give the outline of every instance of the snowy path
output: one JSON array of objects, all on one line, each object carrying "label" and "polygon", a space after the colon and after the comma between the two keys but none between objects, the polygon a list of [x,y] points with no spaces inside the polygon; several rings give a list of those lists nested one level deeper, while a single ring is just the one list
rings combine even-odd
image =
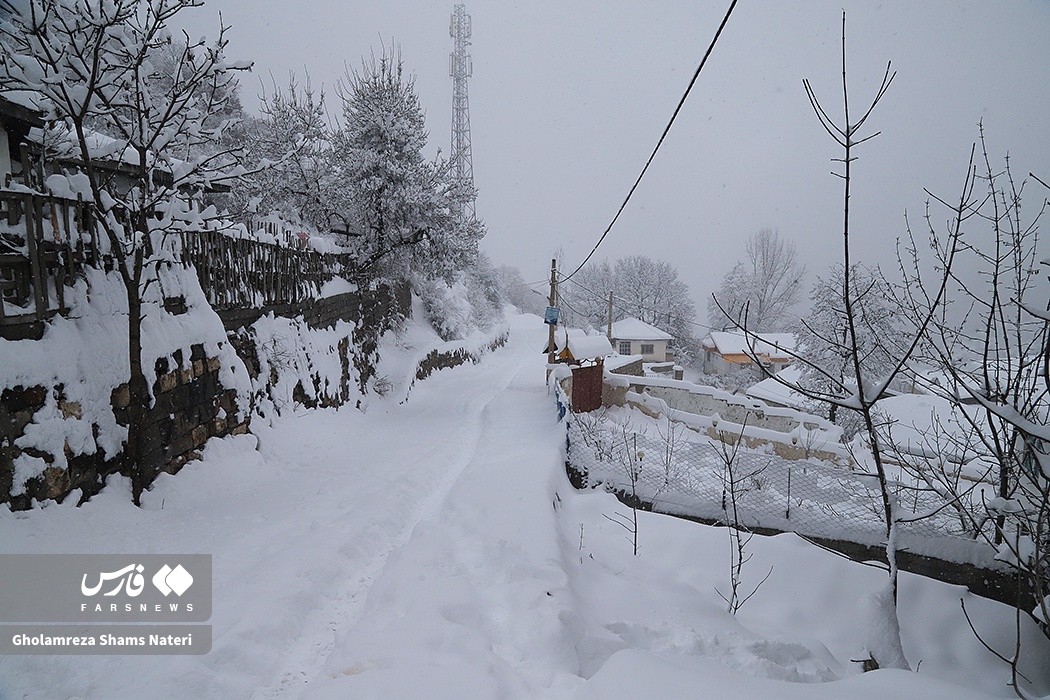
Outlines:
[{"label": "snowy path", "polygon": [[[490,358],[483,367],[460,369],[472,375],[440,373],[424,387],[416,388],[406,406],[398,408],[401,428],[385,439],[369,431],[372,472],[382,474],[381,490],[387,492],[365,500],[374,504],[385,503],[394,490],[402,507],[381,522],[374,519],[364,529],[375,534],[369,559],[341,586],[337,587],[328,604],[312,612],[303,632],[286,653],[276,684],[256,690],[252,698],[272,698],[295,695],[319,675],[334,646],[334,631],[343,631],[354,626],[363,614],[371,586],[383,572],[391,554],[409,543],[420,523],[428,523],[446,507],[448,495],[468,469],[485,469],[485,453],[505,447],[507,433],[515,433],[514,423],[507,425],[503,435],[493,435],[492,403],[506,403],[505,389],[525,383],[532,390],[546,393],[541,381],[534,381],[540,355],[533,343],[517,341],[509,349]],[[317,456],[319,462],[334,460],[339,453],[355,449],[353,439],[345,445],[333,446],[329,454]],[[294,461],[294,440],[280,439],[281,458]],[[440,445],[431,444],[434,434],[445,439]],[[440,386],[443,380],[454,384],[452,391]],[[390,478],[404,467],[411,467],[405,474]],[[395,470],[382,469],[387,464]]]},{"label": "snowy path", "polygon": [[[904,647],[923,673],[885,672],[855,676],[848,661],[860,648],[853,618],[857,598],[884,585],[880,573],[807,546],[791,535],[755,539],[748,577],[761,576],[772,565],[774,574],[737,618],[726,614],[714,588],[725,590],[726,531],[641,513],[641,557],[632,556],[620,528],[605,518],[624,508],[609,494],[574,492],[562,470],[564,437],[543,380],[545,329],[536,317],[515,317],[509,344],[477,364],[439,372],[415,386],[407,403],[374,400],[368,410],[312,411],[284,418],[253,436],[211,442],[203,461],[157,483],[140,510],[131,506],[126,484],[115,484],[79,510],[69,503],[19,515],[0,510],[0,552],[204,552],[213,554],[213,650],[200,657],[0,657],[0,698],[308,698],[471,698],[636,700],[640,697],[783,698],[1008,698],[1004,670],[972,638],[959,612],[959,589],[909,576],[901,580]],[[1003,606],[971,597],[966,606],[998,642],[1008,643],[1012,620]],[[1050,690],[1050,669],[1029,669],[1044,693]],[[1035,659],[1050,658],[1050,648],[1035,645]]]},{"label": "snowy path", "polygon": [[[1,551],[212,552],[214,571],[213,651],[198,658],[72,657],[0,659],[7,690],[32,689],[32,674],[59,671],[86,697],[131,697],[144,677],[197,697],[295,697],[321,670],[339,632],[353,626],[365,610],[370,590],[394,553],[418,537],[417,525],[430,522],[445,506],[446,497],[468,469],[484,471],[489,455],[547,465],[558,459],[555,439],[523,447],[519,429],[502,414],[509,406],[556,431],[542,377],[544,332],[534,326],[516,329],[514,341],[479,364],[437,373],[416,387],[405,405],[379,400],[365,415],[353,409],[308,412],[279,420],[273,428],[260,430],[258,451],[253,436],[210,443],[204,463],[190,465],[174,479],[163,478],[147,496],[142,511],[127,505],[120,486],[112,487],[85,508],[53,507],[31,516],[3,513]],[[529,394],[532,400],[519,407],[514,392]],[[535,429],[524,431],[534,441]]]},{"label": "snowy path", "polygon": [[542,336],[521,351],[521,346],[504,356],[517,367],[505,389],[480,410],[476,447],[432,519],[423,519],[405,545],[394,552],[383,571],[370,588],[363,618],[344,632],[319,681],[305,697],[415,697],[423,687],[431,698],[462,698],[466,687],[477,697],[543,697],[559,675],[574,678],[578,670],[572,639],[568,638],[563,620],[571,606],[554,512],[555,475],[548,466],[560,463],[559,430],[543,380]]}]

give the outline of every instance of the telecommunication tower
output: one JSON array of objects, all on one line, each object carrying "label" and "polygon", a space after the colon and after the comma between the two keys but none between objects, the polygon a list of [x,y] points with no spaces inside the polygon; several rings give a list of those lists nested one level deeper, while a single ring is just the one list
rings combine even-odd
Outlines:
[{"label": "telecommunication tower", "polygon": [[[451,136],[451,158],[454,176],[459,184],[472,190],[474,185],[471,148],[467,80],[472,74],[472,60],[466,48],[470,45],[471,27],[471,18],[467,13],[464,4],[457,4],[454,8],[450,21],[450,35],[454,40],[454,50],[450,55],[450,75],[453,80],[453,106]],[[466,212],[472,219],[475,215],[475,198],[471,197],[465,204]]]}]

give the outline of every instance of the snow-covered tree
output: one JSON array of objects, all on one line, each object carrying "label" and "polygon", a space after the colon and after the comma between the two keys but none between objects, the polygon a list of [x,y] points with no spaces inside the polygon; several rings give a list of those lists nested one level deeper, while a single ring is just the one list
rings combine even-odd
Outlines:
[{"label": "snow-covered tree", "polygon": [[237,187],[233,193],[234,209],[247,215],[276,213],[290,221],[306,224],[319,231],[345,230],[350,226],[337,206],[336,191],[340,181],[331,141],[332,136],[326,116],[323,92],[315,92],[308,79],[302,88],[292,75],[286,89],[275,89],[262,100],[259,117],[248,119],[240,137],[246,152],[246,159],[257,166],[257,171]]},{"label": "snow-covered tree", "polygon": [[623,316],[634,316],[673,335],[678,349],[693,338],[693,323],[696,317],[695,307],[688,286],[679,277],[676,268],[669,263],[642,256],[630,256],[617,260],[613,271],[614,293],[619,299],[619,304],[613,303]]},{"label": "snow-covered tree", "polygon": [[219,140],[225,122],[216,123],[209,117],[221,112],[235,91],[234,64],[226,62],[224,27],[215,43],[175,36],[169,27],[183,11],[202,5],[201,0],[111,0],[102,4],[72,0],[27,0],[0,25],[3,60],[0,64],[0,88],[32,91],[39,95],[52,130],[44,140],[47,158],[76,165],[63,187],[83,195],[104,238],[126,290],[128,307],[129,373],[129,430],[125,452],[125,471],[131,476],[135,504],[154,475],[144,459],[142,431],[150,400],[142,363],[143,292],[156,274],[156,266],[170,256],[166,234],[203,226],[201,215],[190,202],[211,185],[238,174],[232,152],[207,147]]},{"label": "snow-covered tree", "polygon": [[780,237],[778,231],[764,227],[746,241],[746,259],[737,263],[723,278],[718,291],[708,303],[708,318],[710,325],[716,328],[734,328],[743,323],[745,315],[749,327],[766,331],[777,331],[792,327],[796,320],[790,315],[802,296],[806,266],[799,261],[794,244]]},{"label": "snow-covered tree", "polygon": [[[578,271],[566,284],[561,284],[558,291],[560,302],[561,312],[564,316],[564,323],[581,327],[592,326],[603,330],[608,324],[608,294],[615,291],[613,265],[607,259],[589,263]],[[613,321],[619,319],[622,313],[615,306],[617,300],[614,299]]]},{"label": "snow-covered tree", "polygon": [[[816,407],[827,406],[830,419],[835,422],[846,420],[847,435],[862,427],[846,415],[840,414],[837,403],[828,403],[823,397],[845,401],[856,392],[858,386],[857,371],[853,358],[855,351],[862,358],[861,371],[864,377],[878,380],[894,371],[900,350],[898,340],[904,330],[899,310],[895,304],[891,287],[878,270],[854,263],[846,276],[843,264],[834,264],[824,277],[818,278],[811,295],[811,312],[796,326],[797,352],[802,359],[801,387],[823,398],[814,401]],[[846,309],[845,298],[850,298],[850,312]]]},{"label": "snow-covered tree", "polygon": [[429,322],[444,340],[464,339],[477,330],[491,331],[503,317],[504,298],[501,292],[498,273],[484,254],[479,254],[476,264],[456,272],[452,281],[434,277],[417,277],[412,287],[420,297]]},{"label": "snow-covered tree", "polygon": [[412,271],[451,280],[455,272],[471,265],[477,257],[477,243],[485,232],[481,222],[464,214],[463,199],[469,195],[455,182],[446,160],[428,161],[423,154],[427,138],[424,115],[411,76],[406,76],[399,56],[394,52],[364,62],[360,71],[350,71],[341,90],[343,127],[333,136],[340,181],[336,204],[350,222],[350,233],[355,236],[362,273],[404,278]]},{"label": "snow-covered tree", "polygon": [[678,356],[687,356],[694,342],[694,324],[696,313],[688,286],[678,276],[676,268],[669,263],[644,256],[630,256],[617,260],[614,264],[604,261],[586,266],[558,290],[559,294],[570,311],[575,315],[571,317],[576,323],[586,323],[598,328],[605,328],[608,320],[608,293],[613,292],[613,320],[629,317],[635,317],[665,331],[674,337],[673,347]]}]

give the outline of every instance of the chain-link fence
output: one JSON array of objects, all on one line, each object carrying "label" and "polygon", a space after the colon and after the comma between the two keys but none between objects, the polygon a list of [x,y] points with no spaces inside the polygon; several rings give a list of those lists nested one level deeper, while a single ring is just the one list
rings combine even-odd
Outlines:
[{"label": "chain-link fence", "polygon": [[[788,460],[773,454],[758,453],[707,439],[673,422],[652,422],[645,425],[631,424],[622,416],[613,421],[599,412],[588,414],[568,414],[568,459],[571,467],[584,476],[589,486],[601,486],[651,505],[661,512],[739,525],[748,529],[797,533],[811,537],[875,545],[885,541],[886,533],[881,491],[876,477],[818,461]],[[893,486],[900,523],[898,530],[898,546],[938,554],[955,551],[954,559],[982,543],[974,541],[972,530],[979,505],[967,504],[964,514],[930,489],[900,481]]]}]

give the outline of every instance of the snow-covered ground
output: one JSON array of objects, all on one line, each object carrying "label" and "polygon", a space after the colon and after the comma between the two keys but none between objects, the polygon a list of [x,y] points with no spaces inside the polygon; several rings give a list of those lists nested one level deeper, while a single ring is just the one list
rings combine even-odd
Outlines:
[{"label": "snow-covered ground", "polygon": [[[854,662],[864,647],[856,603],[884,585],[884,573],[823,552],[790,535],[751,540],[743,585],[753,585],[772,567],[770,578],[734,618],[715,592],[728,588],[728,531],[640,513],[640,556],[634,557],[622,529],[605,517],[626,509],[607,493],[576,493],[564,475],[564,435],[543,378],[546,329],[535,316],[512,317],[510,341],[479,364],[437,372],[406,395],[403,387],[370,401],[365,412],[349,407],[285,415],[256,434],[211,442],[202,460],[158,481],[136,510],[126,484],[116,482],[81,509],[69,502],[19,514],[0,510],[0,552],[212,553],[214,646],[207,656],[0,657],[0,698],[601,698],[1009,698],[1008,669],[981,646],[968,629],[959,605],[961,597],[987,641],[1005,652],[1011,648],[1012,610],[947,585],[903,574],[900,594],[903,644],[915,672],[883,670],[862,675]],[[1050,693],[1050,647],[1033,640],[1024,668],[1037,693]],[[389,347],[387,376],[404,377],[397,364],[412,352]]]}]

